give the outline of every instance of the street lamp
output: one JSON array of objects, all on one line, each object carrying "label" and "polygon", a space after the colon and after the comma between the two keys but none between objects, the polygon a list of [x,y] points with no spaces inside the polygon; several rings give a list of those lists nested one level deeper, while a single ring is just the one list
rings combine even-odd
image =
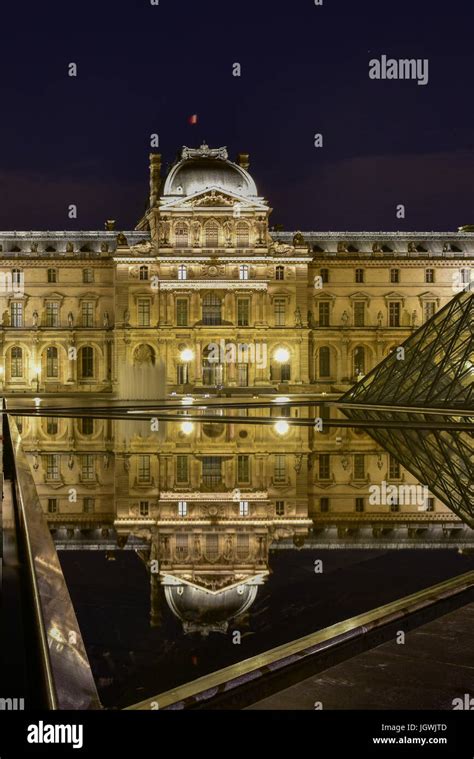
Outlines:
[{"label": "street lamp", "polygon": [[288,349],[283,347],[278,347],[273,354],[274,360],[281,364],[284,364],[288,362],[290,357],[290,353]]},{"label": "street lamp", "polygon": [[184,348],[180,353],[180,357],[181,361],[187,363],[193,360],[194,356],[194,351],[190,348]]},{"label": "street lamp", "polygon": [[278,435],[285,435],[288,433],[290,426],[288,422],[283,419],[280,419],[275,423],[274,428]]},{"label": "street lamp", "polygon": [[181,431],[186,435],[187,435],[191,434],[194,428],[194,423],[190,421],[186,421],[181,423]]}]

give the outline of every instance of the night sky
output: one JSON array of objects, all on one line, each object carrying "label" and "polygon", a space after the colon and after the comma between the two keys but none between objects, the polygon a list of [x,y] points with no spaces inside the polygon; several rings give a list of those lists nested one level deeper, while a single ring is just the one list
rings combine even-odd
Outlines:
[{"label": "night sky", "polygon": [[[423,0],[324,0],[321,8],[311,0],[160,0],[156,7],[148,0],[33,1],[3,3],[0,12],[2,35],[0,146],[0,229],[103,229],[105,219],[117,219],[117,228],[132,228],[144,210],[148,191],[148,160],[150,133],[158,133],[165,164],[172,161],[181,145],[197,146],[205,139],[211,146],[227,145],[231,159],[238,152],[250,152],[251,169],[259,191],[274,209],[270,222],[288,229],[317,230],[455,230],[461,224],[474,223],[474,181],[472,0],[452,0],[448,3]],[[369,59],[382,56],[429,59],[429,83],[422,87],[415,81],[373,81],[368,77]],[[67,205],[78,205],[78,220],[67,220]],[[406,220],[395,218],[397,203],[406,205]],[[66,75],[70,61],[78,65],[77,79]],[[323,133],[323,148],[313,147],[314,133]],[[231,75],[234,62],[241,63],[241,77]],[[186,123],[192,113],[198,114],[197,126]]]}]

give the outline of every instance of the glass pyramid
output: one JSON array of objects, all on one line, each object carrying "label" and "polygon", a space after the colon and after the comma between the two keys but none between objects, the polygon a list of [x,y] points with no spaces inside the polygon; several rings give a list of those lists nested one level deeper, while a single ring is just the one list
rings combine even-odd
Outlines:
[{"label": "glass pyramid", "polygon": [[[340,407],[351,420],[367,421],[367,432],[437,497],[468,525],[474,528],[474,418],[473,395],[474,367],[474,294],[467,290],[459,294],[422,326],[394,351],[340,399]],[[384,426],[371,427],[374,421]]]}]

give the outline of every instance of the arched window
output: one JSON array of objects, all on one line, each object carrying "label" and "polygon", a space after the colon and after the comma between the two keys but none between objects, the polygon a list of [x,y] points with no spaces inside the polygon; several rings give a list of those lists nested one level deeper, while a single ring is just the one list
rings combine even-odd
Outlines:
[{"label": "arched window", "polygon": [[10,367],[11,371],[11,378],[21,378],[23,375],[23,352],[21,347],[15,346],[11,348],[11,363]]},{"label": "arched window", "polygon": [[245,264],[243,264],[239,266],[239,279],[242,280],[248,280],[249,278],[249,266]]},{"label": "arched window", "polygon": [[284,266],[282,265],[277,265],[276,268],[275,272],[276,276],[275,275],[276,280],[284,280]]},{"label": "arched window", "polygon": [[80,349],[80,356],[81,378],[94,378],[94,352],[92,346],[86,346]]},{"label": "arched window", "polygon": [[186,280],[187,278],[187,269],[186,265],[182,264],[178,266],[178,279],[181,280]]},{"label": "arched window", "polygon": [[46,355],[46,374],[47,378],[57,378],[59,373],[58,372],[58,349],[52,346],[47,348]]},{"label": "arched window", "polygon": [[175,241],[176,247],[188,247],[188,226],[183,222],[179,222],[175,228]]},{"label": "arched window", "polygon": [[222,320],[221,316],[222,302],[220,298],[213,293],[208,293],[203,297],[202,306],[202,318],[203,324],[210,325],[220,325]]},{"label": "arched window", "polygon": [[330,377],[331,373],[330,358],[330,351],[329,347],[324,346],[319,349],[319,376],[322,378]]},{"label": "arched window", "polygon": [[249,227],[247,223],[243,222],[238,222],[236,229],[236,237],[237,247],[249,247]]},{"label": "arched window", "polygon": [[205,247],[218,247],[218,226],[216,222],[211,222],[206,223],[205,232]]},{"label": "arched window", "polygon": [[141,281],[148,280],[149,276],[149,273],[148,266],[144,265],[141,265],[139,269],[139,278]]},{"label": "arched window", "polygon": [[354,373],[357,377],[358,374],[365,374],[365,365],[366,363],[365,348],[361,346],[357,346],[354,351]]}]

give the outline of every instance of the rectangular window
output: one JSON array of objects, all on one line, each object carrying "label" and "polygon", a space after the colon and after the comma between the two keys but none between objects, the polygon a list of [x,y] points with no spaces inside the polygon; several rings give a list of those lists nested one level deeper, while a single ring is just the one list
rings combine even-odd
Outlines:
[{"label": "rectangular window", "polygon": [[94,302],[88,302],[82,301],[82,327],[94,327]]},{"label": "rectangular window", "polygon": [[400,275],[399,269],[391,269],[390,272],[390,282],[393,283],[399,283],[400,279],[399,273]]},{"label": "rectangular window", "polygon": [[329,427],[327,423],[331,417],[331,411],[329,406],[324,405],[320,405],[318,408],[318,416],[322,421],[322,429],[319,434],[325,434],[329,433]]},{"label": "rectangular window", "polygon": [[217,559],[219,554],[219,543],[217,534],[207,534],[205,540],[205,551],[207,559]]},{"label": "rectangular window", "polygon": [[321,497],[320,500],[320,511],[323,512],[328,512],[329,510],[329,498],[327,497]]},{"label": "rectangular window", "polygon": [[279,484],[285,483],[287,478],[286,471],[286,456],[279,454],[275,455],[274,464],[274,483]]},{"label": "rectangular window", "polygon": [[430,512],[434,512],[435,510],[435,501],[434,497],[428,497],[426,504],[426,511]]},{"label": "rectangular window", "polygon": [[430,268],[425,270],[425,283],[434,283],[434,269]]},{"label": "rectangular window", "polygon": [[286,320],[286,302],[284,298],[275,298],[274,303],[275,326],[285,326]]},{"label": "rectangular window", "polygon": [[330,302],[319,302],[318,306],[319,318],[319,327],[328,327],[330,324]]},{"label": "rectangular window", "polygon": [[400,464],[390,453],[389,458],[389,479],[400,479],[401,473]]},{"label": "rectangular window", "polygon": [[364,454],[354,454],[354,479],[361,480],[365,479],[365,459]]},{"label": "rectangular window", "polygon": [[246,298],[237,298],[237,320],[238,326],[249,326],[250,301]]},{"label": "rectangular window", "polygon": [[354,325],[357,327],[365,327],[365,302],[361,301],[356,301],[354,304]]},{"label": "rectangular window", "polygon": [[12,327],[23,327],[23,302],[11,302],[11,323]]},{"label": "rectangular window", "polygon": [[140,501],[139,506],[139,513],[141,517],[145,517],[149,515],[149,502],[147,501]]},{"label": "rectangular window", "polygon": [[188,326],[188,299],[184,298],[178,298],[176,301],[176,320],[177,326]]},{"label": "rectangular window", "polygon": [[424,316],[424,321],[427,321],[435,314],[436,310],[436,303],[432,301],[426,301],[428,302],[424,302],[423,308]]},{"label": "rectangular window", "polygon": [[240,501],[239,506],[239,515],[242,516],[248,516],[249,514],[249,505],[248,501]]},{"label": "rectangular window", "polygon": [[176,533],[176,557],[182,560],[187,558],[189,553],[189,537],[187,533]]},{"label": "rectangular window", "polygon": [[188,511],[187,506],[187,502],[185,501],[179,501],[178,504],[178,515],[182,517],[188,516],[187,515]]},{"label": "rectangular window", "polygon": [[95,479],[95,459],[94,455],[87,454],[81,456],[81,473],[83,481],[91,481]]},{"label": "rectangular window", "polygon": [[47,417],[47,425],[46,423],[47,430],[47,434],[54,435],[52,434],[57,434],[58,430],[58,419],[54,417]]},{"label": "rectangular window", "polygon": [[59,455],[55,454],[49,454],[46,458],[46,475],[48,480],[57,480],[60,478],[59,459]]},{"label": "rectangular window", "polygon": [[329,281],[329,270],[326,268],[321,268],[320,271],[320,275],[322,283],[328,283]]},{"label": "rectangular window", "polygon": [[330,479],[330,454],[319,454],[318,460],[319,470],[319,479],[324,480]]},{"label": "rectangular window", "polygon": [[177,364],[177,384],[182,385],[187,384],[188,380],[188,364]]},{"label": "rectangular window", "polygon": [[220,484],[222,479],[221,472],[221,458],[217,456],[205,456],[202,461],[202,476],[203,484],[208,487],[214,487]]},{"label": "rectangular window", "polygon": [[359,513],[364,512],[365,505],[364,503],[364,499],[365,498],[359,497],[355,499],[355,511]]},{"label": "rectangular window", "polygon": [[57,513],[58,509],[58,502],[56,498],[48,498],[48,513],[53,514],[53,513]]},{"label": "rectangular window", "polygon": [[150,326],[150,300],[146,298],[138,300],[137,308],[138,312],[138,327],[146,327]]},{"label": "rectangular window", "polygon": [[53,301],[46,303],[46,327],[59,327],[59,303]]},{"label": "rectangular window", "polygon": [[250,459],[248,455],[238,455],[237,460],[237,481],[240,483],[250,483]]},{"label": "rectangular window", "polygon": [[364,281],[364,270],[359,268],[355,270],[355,282],[358,283],[363,283]]},{"label": "rectangular window", "polygon": [[389,327],[400,327],[400,318],[401,306],[400,302],[389,302]]},{"label": "rectangular window", "polygon": [[176,459],[176,482],[179,484],[186,484],[189,480],[188,459],[188,455],[178,455]]},{"label": "rectangular window", "polygon": [[92,269],[84,269],[83,272],[83,282],[86,283],[92,283],[94,280],[94,273]]},{"label": "rectangular window", "polygon": [[56,283],[57,281],[57,270],[51,268],[47,270],[47,279],[48,283]]},{"label": "rectangular window", "polygon": [[249,378],[248,364],[242,363],[237,364],[237,385],[240,387],[248,387],[248,376]]},{"label": "rectangular window", "polygon": [[236,552],[237,558],[242,560],[247,558],[249,554],[250,550],[250,537],[248,533],[237,533]]},{"label": "rectangular window", "polygon": [[150,455],[138,455],[138,483],[149,483],[151,478],[150,461]]},{"label": "rectangular window", "polygon": [[285,502],[280,500],[275,502],[275,508],[276,516],[284,516],[285,512]]},{"label": "rectangular window", "polygon": [[95,509],[95,499],[92,497],[84,497],[83,502],[83,512],[86,513],[93,513]]}]

